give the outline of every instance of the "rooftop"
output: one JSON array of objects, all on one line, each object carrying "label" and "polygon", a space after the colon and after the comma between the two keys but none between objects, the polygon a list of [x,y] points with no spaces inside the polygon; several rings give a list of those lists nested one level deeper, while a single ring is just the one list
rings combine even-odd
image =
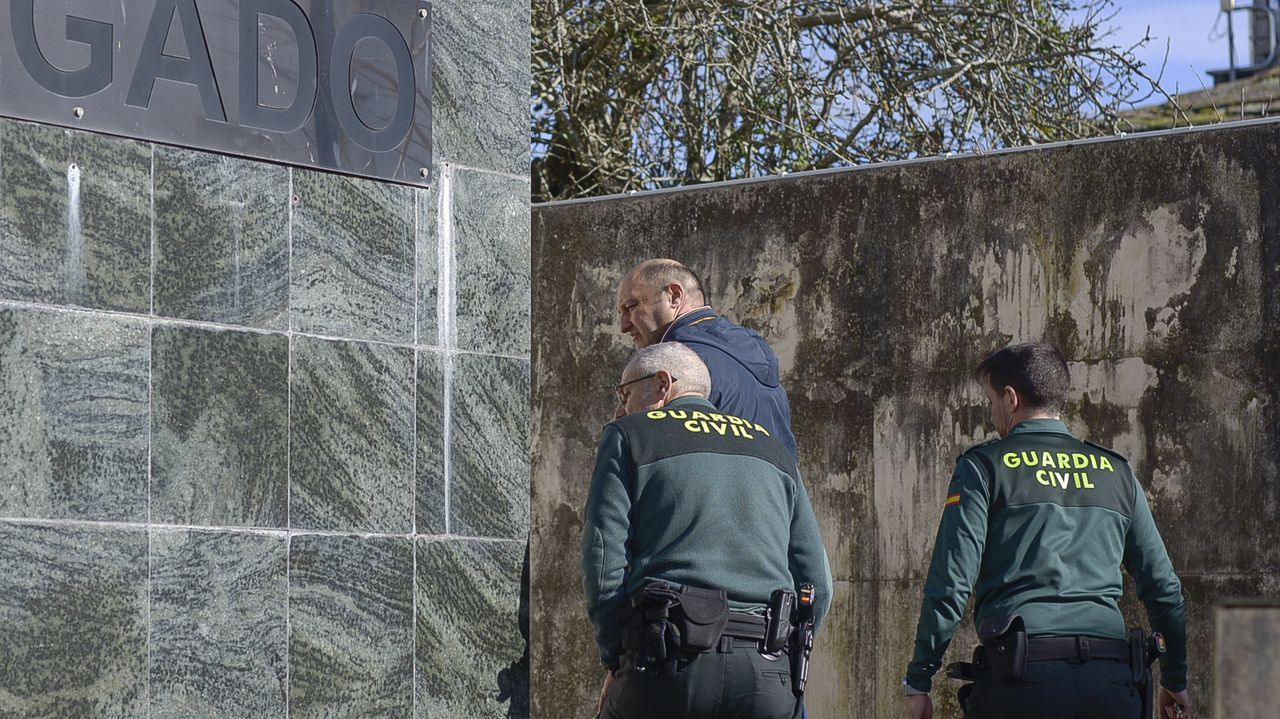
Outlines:
[{"label": "rooftop", "polygon": [[1280,115],[1280,66],[1243,79],[1176,95],[1174,98],[1182,113],[1175,112],[1171,103],[1139,108],[1120,113],[1121,128],[1138,132],[1252,119]]}]

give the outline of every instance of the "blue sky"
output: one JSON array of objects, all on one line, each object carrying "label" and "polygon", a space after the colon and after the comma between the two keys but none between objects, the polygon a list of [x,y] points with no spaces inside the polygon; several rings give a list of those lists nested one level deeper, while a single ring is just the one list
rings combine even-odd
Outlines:
[{"label": "blue sky", "polygon": [[[1204,72],[1209,69],[1219,69],[1228,67],[1228,48],[1225,18],[1221,16],[1219,0],[1115,0],[1119,11],[1111,23],[1116,27],[1115,42],[1127,45],[1140,39],[1149,25],[1153,41],[1138,53],[1139,58],[1148,64],[1148,70],[1153,76],[1159,71],[1168,41],[1168,60],[1162,85],[1172,93],[1175,86],[1182,92],[1200,89],[1201,85],[1212,86],[1212,81]],[[1237,12],[1234,17],[1238,64],[1247,64],[1248,13]],[[1248,0],[1244,0],[1240,5],[1251,4]]]}]

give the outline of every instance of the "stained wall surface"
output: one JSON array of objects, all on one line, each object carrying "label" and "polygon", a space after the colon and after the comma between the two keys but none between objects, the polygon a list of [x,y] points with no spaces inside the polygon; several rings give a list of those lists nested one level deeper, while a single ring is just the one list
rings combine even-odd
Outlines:
[{"label": "stained wall surface", "polygon": [[[792,406],[801,463],[831,558],[837,589],[832,615],[819,639],[808,704],[814,718],[898,716],[902,675],[909,660],[923,581],[954,460],[966,447],[991,437],[982,390],[968,375],[983,353],[1011,342],[1045,338],[1061,346],[1070,361],[1073,388],[1069,424],[1076,434],[1127,454],[1147,494],[1189,600],[1191,687],[1201,707],[1212,707],[1212,607],[1216,598],[1280,593],[1280,362],[1280,124],[1264,124],[879,167],[535,207],[533,221],[536,306],[534,312],[534,440],[532,506],[532,706],[538,717],[589,717],[601,676],[582,607],[578,544],[596,440],[614,407],[611,390],[631,349],[617,328],[613,289],[622,272],[650,255],[676,257],[702,273],[715,307],[766,336],[779,355]],[[951,683],[940,676],[934,694],[941,717],[959,717]],[[946,660],[964,659],[975,639],[967,622]],[[1124,605],[1132,623],[1142,619],[1130,585]]]},{"label": "stained wall surface", "polygon": [[527,717],[527,577],[529,360],[528,3],[502,0],[434,1],[434,186],[410,188],[7,120],[0,122],[0,632],[0,717],[46,718],[207,717]]},{"label": "stained wall surface", "polygon": [[1243,719],[1264,719],[1273,715],[1280,696],[1280,662],[1276,662],[1277,648],[1280,643],[1280,601],[1269,598],[1226,602],[1214,608],[1214,624],[1216,660],[1214,691],[1214,715],[1220,717],[1228,716]]}]

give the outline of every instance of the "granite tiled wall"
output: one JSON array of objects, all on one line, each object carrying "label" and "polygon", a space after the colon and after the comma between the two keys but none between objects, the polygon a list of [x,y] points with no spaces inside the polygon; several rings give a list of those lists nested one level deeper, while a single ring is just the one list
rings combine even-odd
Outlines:
[{"label": "granite tiled wall", "polygon": [[528,3],[435,1],[433,186],[418,189],[0,119],[0,656],[0,717],[255,717],[522,717],[528,714],[527,631],[529,406]]}]

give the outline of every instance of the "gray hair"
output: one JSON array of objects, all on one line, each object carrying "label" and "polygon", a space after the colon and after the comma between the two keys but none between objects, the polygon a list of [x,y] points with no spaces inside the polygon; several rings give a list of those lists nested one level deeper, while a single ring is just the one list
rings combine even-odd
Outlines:
[{"label": "gray hair", "polygon": [[662,370],[667,372],[678,380],[681,392],[694,393],[704,398],[709,396],[711,384],[709,372],[701,358],[691,349],[682,343],[674,342],[659,342],[637,351],[628,364],[636,376],[646,376]]}]

